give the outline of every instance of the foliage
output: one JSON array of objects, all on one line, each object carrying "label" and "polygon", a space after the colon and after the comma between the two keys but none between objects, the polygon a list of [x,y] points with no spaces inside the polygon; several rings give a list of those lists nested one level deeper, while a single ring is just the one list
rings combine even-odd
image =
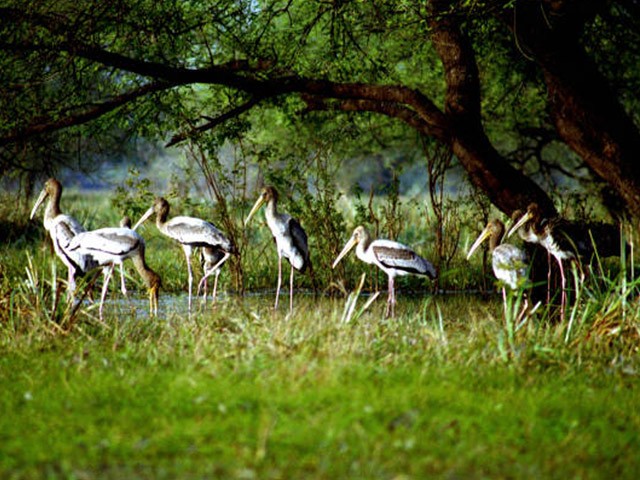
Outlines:
[{"label": "foliage", "polygon": [[[5,19],[0,25],[3,55],[0,61],[2,137],[0,163],[3,173],[32,184],[36,176],[55,174],[63,169],[92,169],[104,161],[132,163],[159,142],[183,142],[187,139],[220,146],[226,141],[251,141],[262,146],[263,162],[278,162],[291,156],[287,136],[279,136],[291,122],[301,122],[307,130],[305,138],[331,145],[330,170],[350,159],[361,165],[382,152],[420,152],[415,132],[399,121],[365,112],[356,117],[317,95],[318,87],[305,92],[298,85],[288,86],[292,79],[343,82],[348,85],[400,86],[421,93],[436,107],[444,111],[447,86],[442,63],[430,39],[434,14],[429,4],[347,1],[290,1],[117,2],[107,5],[97,1],[11,0],[2,6]],[[561,146],[549,120],[543,76],[518,37],[505,26],[500,14],[518,6],[515,2],[454,2],[442,13],[459,19],[471,40],[480,71],[482,94],[482,121],[493,146],[548,190],[568,176],[588,183],[594,172],[582,169],[576,155]],[[589,22],[580,38],[631,113],[636,110],[637,50],[626,34],[635,36],[635,8],[624,2],[612,2]]]}]

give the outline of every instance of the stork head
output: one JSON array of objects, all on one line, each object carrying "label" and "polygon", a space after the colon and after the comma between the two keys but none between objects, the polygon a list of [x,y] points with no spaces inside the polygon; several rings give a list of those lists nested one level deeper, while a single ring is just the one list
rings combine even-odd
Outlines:
[{"label": "stork head", "polygon": [[253,206],[245,220],[244,225],[246,226],[252,217],[260,208],[263,205],[270,202],[277,202],[278,198],[278,192],[274,187],[270,186],[265,186],[261,191],[260,195]]},{"label": "stork head", "polygon": [[168,215],[170,207],[168,201],[162,197],[156,197],[154,200],[153,206],[147,210],[133,227],[132,229],[135,230],[150,217],[153,213],[157,213],[157,217],[160,221],[164,221]]},{"label": "stork head", "polygon": [[540,214],[538,204],[533,203],[528,206],[527,211],[523,213],[522,210],[517,210],[512,214],[512,218],[514,222],[514,224],[506,235],[509,237],[519,229],[530,221],[539,218]]},{"label": "stork head", "polygon": [[354,230],[350,238],[332,265],[332,268],[335,268],[342,258],[347,255],[352,248],[356,245],[361,242],[365,242],[369,239],[369,235],[366,229],[362,226],[357,226]]},{"label": "stork head", "polygon": [[62,191],[62,185],[56,178],[51,178],[46,181],[42,190],[39,195],[38,199],[36,201],[30,215],[30,219],[33,219],[37,210],[47,197],[52,196],[50,197],[58,199],[61,195]]},{"label": "stork head", "polygon": [[483,230],[471,246],[467,255],[467,259],[469,259],[475,251],[487,238],[491,238],[491,249],[495,248],[500,242],[504,233],[504,224],[498,218],[493,220],[489,221]]}]

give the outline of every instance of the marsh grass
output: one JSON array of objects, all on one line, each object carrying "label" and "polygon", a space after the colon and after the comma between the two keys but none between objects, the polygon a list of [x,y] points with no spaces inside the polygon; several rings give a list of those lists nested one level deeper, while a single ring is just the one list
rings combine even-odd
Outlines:
[{"label": "marsh grass", "polygon": [[[506,316],[501,298],[492,292],[427,295],[429,284],[420,279],[400,280],[395,319],[384,319],[386,292],[375,298],[378,273],[350,257],[334,275],[330,297],[297,290],[291,317],[285,310],[272,311],[275,258],[266,228],[255,228],[251,234],[255,251],[249,250],[247,282],[265,295],[234,295],[226,271],[221,277],[221,296],[215,308],[197,301],[193,315],[186,314],[186,269],[182,252],[148,225],[142,232],[150,250],[149,264],[161,272],[163,283],[159,318],[149,318],[136,273],[127,277],[132,299],[121,299],[115,281],[101,322],[95,305],[85,298],[75,311],[66,299],[65,271],[50,251],[25,238],[3,249],[0,330],[0,406],[6,414],[0,415],[0,478],[416,478],[435,477],[548,478],[636,478],[640,467],[640,402],[638,392],[640,327],[639,284],[627,260],[613,267],[598,258],[592,275],[579,283],[564,321],[551,307],[523,313],[522,297],[510,297]],[[482,268],[456,259],[447,272],[453,285],[478,285]],[[94,227],[101,226],[96,205],[75,203],[82,219]],[[420,243],[420,232],[407,229],[407,244]],[[92,276],[79,283],[80,292],[88,291]],[[120,214],[108,214],[116,222]]]},{"label": "marsh grass", "polygon": [[470,296],[398,297],[396,320],[384,319],[384,299],[375,300],[362,314],[345,323],[343,299],[297,295],[293,316],[271,310],[271,298],[224,296],[215,309],[202,307],[190,317],[184,314],[184,297],[164,307],[159,319],[130,317],[125,310],[100,322],[91,314],[82,316],[74,329],[64,335],[22,330],[1,337],[0,380],[2,409],[12,414],[1,416],[2,453],[0,471],[7,478],[203,478],[370,478],[442,476],[632,478],[640,466],[638,458],[640,416],[637,395],[638,354],[626,354],[613,344],[592,346],[593,338],[584,338],[580,346],[565,343],[559,328],[532,319],[513,332],[512,353],[505,362],[499,339],[505,328],[500,319],[501,301]]}]

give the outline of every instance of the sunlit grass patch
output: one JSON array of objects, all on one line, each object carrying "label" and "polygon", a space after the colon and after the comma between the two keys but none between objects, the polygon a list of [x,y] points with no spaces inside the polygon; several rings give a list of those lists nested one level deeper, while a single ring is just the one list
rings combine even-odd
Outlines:
[{"label": "sunlit grass patch", "polygon": [[[249,291],[242,297],[225,266],[216,305],[195,300],[192,315],[187,312],[185,259],[180,248],[163,238],[151,223],[141,231],[148,244],[148,262],[164,276],[158,318],[148,317],[148,304],[136,274],[128,276],[129,298],[123,298],[115,282],[108,294],[103,322],[87,297],[72,311],[66,299],[64,268],[48,249],[36,243],[13,244],[3,250],[0,325],[0,407],[9,414],[0,416],[0,478],[422,478],[435,476],[544,478],[636,478],[640,425],[637,396],[639,314],[636,279],[620,265],[598,267],[607,274],[585,280],[562,321],[552,307],[521,316],[517,297],[507,315],[490,279],[482,294],[467,287],[478,284],[482,269],[459,259],[442,273],[444,287],[434,294],[431,282],[420,279],[398,279],[396,319],[385,319],[386,275],[351,258],[329,275],[331,287],[313,293],[304,279],[295,293],[293,316],[287,308],[273,309],[277,257],[267,229],[259,225],[250,232],[244,273]],[[89,204],[79,209],[83,219],[96,228],[119,217]],[[407,242],[428,253],[428,238],[421,238],[417,215],[412,211],[405,231]],[[315,268],[329,268],[333,258],[325,254]],[[91,276],[78,283],[81,293],[91,280]]]},{"label": "sunlit grass patch", "polygon": [[207,476],[279,478],[283,476],[332,477],[380,477],[403,474],[415,477],[453,473],[476,476],[574,476],[589,471],[629,478],[637,466],[638,418],[632,375],[609,369],[606,361],[591,360],[588,369],[559,355],[546,364],[532,356],[505,368],[493,336],[498,326],[480,312],[501,311],[500,302],[479,303],[477,299],[416,299],[405,302],[412,307],[393,322],[383,318],[383,304],[345,325],[340,300],[301,298],[294,316],[263,307],[263,298],[229,300],[189,318],[172,313],[154,322],[110,318],[106,325],[85,325],[85,333],[40,343],[37,355],[25,355],[30,348],[13,344],[0,361],[3,406],[14,415],[0,419],[5,456],[0,469],[29,476],[47,474],[65,477],[87,472],[109,478],[124,476],[179,476],[186,479]]}]

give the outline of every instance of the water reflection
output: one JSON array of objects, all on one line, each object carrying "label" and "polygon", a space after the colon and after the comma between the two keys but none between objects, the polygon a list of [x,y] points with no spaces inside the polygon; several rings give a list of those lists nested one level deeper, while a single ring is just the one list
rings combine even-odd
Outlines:
[{"label": "water reflection", "polygon": [[[243,295],[233,293],[219,292],[217,302],[213,304],[209,295],[205,304],[201,297],[194,298],[192,316],[206,315],[215,312],[228,312],[232,314],[238,311],[252,312],[259,315],[273,312],[273,297],[276,291],[267,290],[263,291],[247,292]],[[127,298],[118,295],[105,299],[105,316],[117,317],[122,320],[133,319],[142,320],[149,319],[149,298],[145,295],[130,294]],[[496,299],[495,295],[484,296],[477,292],[440,292],[436,295],[426,292],[403,292],[399,295],[407,310],[421,311],[421,307],[427,299],[437,300],[439,304],[451,302],[464,304],[468,301],[491,300]],[[188,316],[188,293],[168,294],[160,294],[157,320]],[[347,298],[340,296],[315,295],[312,291],[300,291],[294,294],[300,311],[307,311],[317,308],[319,301],[328,306],[341,313]],[[373,311],[384,307],[386,300],[386,291],[374,302]],[[86,308],[97,316],[98,302],[93,304],[86,302]],[[361,305],[375,292],[361,293]],[[285,317],[289,308],[279,308],[278,313]]]}]

